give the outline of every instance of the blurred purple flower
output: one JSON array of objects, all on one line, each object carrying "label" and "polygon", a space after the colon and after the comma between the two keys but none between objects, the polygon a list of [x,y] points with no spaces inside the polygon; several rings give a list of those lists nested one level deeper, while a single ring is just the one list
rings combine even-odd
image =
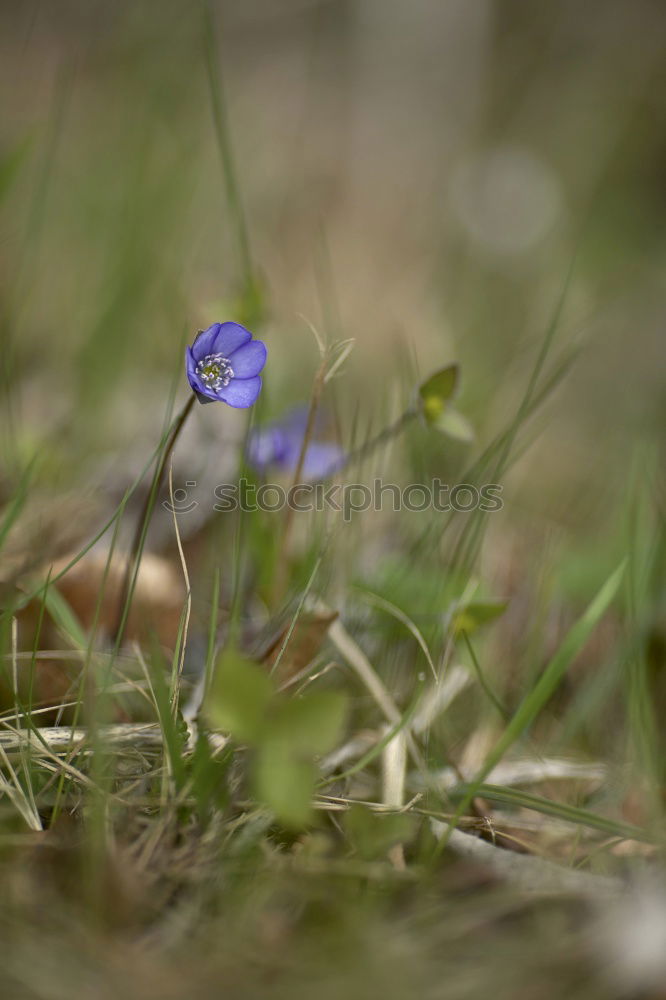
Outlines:
[{"label": "blurred purple flower", "polygon": [[238,324],[231,322],[214,324],[199,333],[192,346],[186,348],[186,371],[189,382],[200,402],[222,401],[235,408],[247,408],[256,401],[262,386],[262,380],[259,374],[265,364],[267,352],[265,345],[259,340],[253,340],[250,331]]},{"label": "blurred purple flower", "polygon": [[[248,461],[258,472],[265,473],[270,466],[292,472],[296,470],[306,429],[308,416],[306,408],[298,408],[279,421],[261,428],[254,428],[249,435],[246,452]],[[336,444],[329,442],[310,441],[306,451],[302,471],[303,477],[308,480],[319,480],[330,476],[343,465],[346,457],[343,449]]]}]

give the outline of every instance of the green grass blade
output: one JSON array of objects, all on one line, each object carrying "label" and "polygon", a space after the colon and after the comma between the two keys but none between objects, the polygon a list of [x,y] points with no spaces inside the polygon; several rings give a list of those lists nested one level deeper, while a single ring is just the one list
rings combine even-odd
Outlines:
[{"label": "green grass blade", "polygon": [[[517,789],[483,783],[475,788],[474,794],[486,799],[518,808],[525,808],[575,824],[597,830],[608,835],[650,843],[656,839],[639,827],[611,819],[586,809],[555,801]],[[460,791],[467,793],[469,786],[463,785],[451,794],[455,795]]]},{"label": "green grass blade", "polygon": [[80,622],[67,601],[60,591],[50,585],[45,589],[43,598],[46,609],[56,624],[73,642],[78,649],[86,650],[88,644],[88,638]]},{"label": "green grass blade", "polygon": [[439,843],[438,851],[444,847],[457,821],[465,812],[476,795],[485,778],[500,761],[508,750],[531,724],[559,686],[570,664],[582,649],[617,593],[625,571],[624,561],[606,581],[581,617],[570,630],[533,688],[525,697],[501,736],[487,757],[475,780],[471,782],[452,819],[448,830]]}]

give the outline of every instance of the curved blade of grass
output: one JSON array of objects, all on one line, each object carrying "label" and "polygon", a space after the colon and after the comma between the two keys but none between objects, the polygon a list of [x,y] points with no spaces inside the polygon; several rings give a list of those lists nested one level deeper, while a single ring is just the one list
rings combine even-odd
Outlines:
[{"label": "curved blade of grass", "polygon": [[43,593],[43,603],[55,623],[75,645],[77,649],[85,650],[88,646],[88,638],[76,615],[62,593],[50,585]]},{"label": "curved blade of grass", "polygon": [[393,603],[374,593],[365,589],[357,588],[362,597],[375,606],[385,611],[404,625],[409,631],[415,639],[423,652],[434,678],[437,683],[438,680],[438,674],[425,639],[418,628],[409,616]]},{"label": "curved blade of grass", "polygon": [[469,652],[477,679],[487,698],[499,713],[504,721],[507,722],[509,718],[509,714],[493,690],[485,677],[475,651],[469,637],[468,633],[463,629],[460,634]]},{"label": "curved blade of grass", "polygon": [[527,694],[486,759],[475,779],[469,785],[444,835],[439,842],[435,854],[439,853],[446,845],[453,829],[479,791],[480,787],[489,773],[499,762],[507,751],[534,720],[558,687],[572,661],[583,648],[592,632],[617,593],[625,571],[624,560],[606,581],[581,617],[572,627],[531,691]]}]

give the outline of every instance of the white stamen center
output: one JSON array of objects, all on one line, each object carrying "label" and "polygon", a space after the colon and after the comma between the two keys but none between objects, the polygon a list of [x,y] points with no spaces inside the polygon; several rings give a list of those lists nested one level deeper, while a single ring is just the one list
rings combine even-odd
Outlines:
[{"label": "white stamen center", "polygon": [[197,363],[195,371],[201,382],[209,389],[213,391],[218,391],[221,387],[226,387],[234,376],[234,372],[228,359],[221,354],[212,354],[205,357]]}]

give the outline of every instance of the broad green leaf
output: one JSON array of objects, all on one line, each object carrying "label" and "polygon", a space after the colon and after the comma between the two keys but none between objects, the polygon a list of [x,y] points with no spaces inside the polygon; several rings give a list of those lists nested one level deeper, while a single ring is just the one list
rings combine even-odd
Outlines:
[{"label": "broad green leaf", "polygon": [[505,611],[508,606],[508,601],[488,601],[486,602],[471,602],[459,608],[453,616],[452,627],[456,633],[465,632],[470,634],[482,626],[500,617]]},{"label": "broad green leaf", "polygon": [[243,657],[234,650],[224,651],[217,661],[210,694],[206,703],[206,714],[215,726],[229,732],[237,739],[253,743],[259,740],[265,728],[269,704],[273,696],[273,684],[264,670],[255,663]]},{"label": "broad green leaf", "polygon": [[270,719],[267,735],[267,740],[279,742],[293,754],[311,756],[328,752],[336,745],[342,730],[347,712],[347,699],[342,693],[332,692],[315,692],[300,698],[284,701],[276,707]]},{"label": "broad green leaf", "polygon": [[395,844],[411,840],[415,831],[415,817],[404,814],[374,812],[361,805],[353,805],[345,816],[345,829],[356,851],[364,860],[372,860],[382,857]]},{"label": "broad green leaf", "polygon": [[459,365],[452,364],[435,373],[422,383],[419,389],[419,394],[422,410],[426,420],[430,424],[434,423],[441,417],[447,404],[454,396],[458,386],[459,378]]},{"label": "broad green leaf", "polygon": [[474,439],[474,430],[471,424],[462,413],[452,406],[446,406],[439,415],[432,421],[432,425],[439,431],[454,439],[466,443],[471,443]]},{"label": "broad green leaf", "polygon": [[283,740],[266,739],[258,749],[253,775],[256,797],[270,808],[280,822],[291,829],[300,829],[308,823],[311,813],[311,804],[317,771],[313,762],[299,758]]}]

